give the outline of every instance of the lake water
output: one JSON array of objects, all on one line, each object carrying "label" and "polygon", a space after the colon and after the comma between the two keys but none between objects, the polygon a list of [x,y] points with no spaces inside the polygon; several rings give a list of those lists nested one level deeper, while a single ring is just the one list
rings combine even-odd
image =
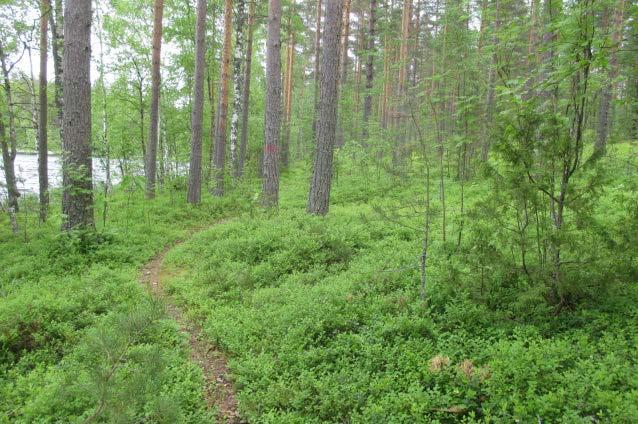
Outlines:
[{"label": "lake water", "polygon": [[[26,194],[39,194],[38,167],[38,159],[37,154],[22,153],[18,153],[15,160],[15,170],[18,181],[18,188],[21,193]],[[48,155],[48,165],[49,183],[52,188],[58,188],[62,185],[61,162],[61,156],[52,154]],[[98,158],[93,158],[93,181],[94,185],[104,183],[106,179],[105,161]],[[118,161],[111,160],[111,178],[112,184],[116,184],[120,181],[121,177]],[[4,197],[6,190],[6,183],[3,169],[0,173],[0,197]],[[2,166],[0,157],[0,167]]]}]

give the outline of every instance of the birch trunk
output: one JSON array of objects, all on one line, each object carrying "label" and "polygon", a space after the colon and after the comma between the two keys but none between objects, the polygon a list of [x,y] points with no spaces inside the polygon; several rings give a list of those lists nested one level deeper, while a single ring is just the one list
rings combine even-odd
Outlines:
[{"label": "birch trunk", "polygon": [[233,62],[233,87],[234,91],[233,104],[233,110],[231,120],[230,145],[230,154],[234,177],[238,177],[240,174],[239,168],[240,164],[239,158],[240,154],[238,145],[240,126],[240,118],[243,114],[242,110],[244,106],[242,97],[243,91],[242,87],[244,80],[244,66],[245,62],[244,51],[244,27],[246,19],[245,4],[245,0],[237,0],[236,5],[235,22],[235,42]]},{"label": "birch trunk", "polygon": [[240,144],[239,165],[237,177],[242,177],[244,170],[244,166],[246,159],[246,155],[248,139],[248,124],[250,101],[250,90],[251,74],[252,60],[253,40],[255,13],[255,5],[254,0],[251,0],[249,7],[248,30],[248,35],[246,53],[246,60],[244,74],[244,80],[242,86],[243,91],[242,96],[242,101],[243,105],[242,110],[242,114],[241,137]]}]

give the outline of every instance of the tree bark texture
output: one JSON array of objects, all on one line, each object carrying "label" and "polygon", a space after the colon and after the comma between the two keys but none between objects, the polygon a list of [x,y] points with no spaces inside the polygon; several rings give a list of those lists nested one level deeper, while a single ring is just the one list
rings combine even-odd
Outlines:
[{"label": "tree bark texture", "polygon": [[[613,105],[616,95],[616,83],[619,73],[618,52],[622,39],[624,15],[624,0],[619,0],[613,12],[613,30],[611,40],[612,44],[611,48],[607,78],[601,92],[598,118],[597,137],[594,148],[596,156],[602,156],[606,151],[607,141],[613,119]],[[607,8],[604,13],[606,14],[605,19],[609,19],[609,14],[612,12]]]},{"label": "tree bark texture", "polygon": [[196,51],[195,74],[193,102],[191,120],[191,132],[192,130],[189,181],[187,203],[198,204],[201,202],[201,178],[203,118],[204,88],[205,57],[206,43],[205,39],[206,33],[206,18],[207,0],[197,0],[197,7],[196,36]]},{"label": "tree bark texture", "polygon": [[92,178],[92,162],[91,139],[92,130],[91,103],[91,82],[90,75],[92,7],[91,0],[67,0],[65,4],[63,68],[65,72],[63,83],[64,102],[63,123],[63,197],[62,201],[63,221],[63,230],[86,229],[94,229]]},{"label": "tree bark texture", "polygon": [[319,114],[317,124],[317,139],[311,185],[308,204],[308,213],[318,215],[326,215],[329,210],[329,202],[331,186],[334,148],[336,136],[338,100],[339,65],[339,45],[341,29],[343,4],[342,0],[327,0],[326,13],[326,25],[323,37],[323,55],[320,91]]},{"label": "tree bark texture", "polygon": [[243,105],[242,110],[242,115],[241,134],[238,172],[237,177],[241,177],[243,175],[246,158],[247,145],[248,141],[248,124],[250,101],[250,90],[251,74],[252,60],[253,40],[255,13],[255,4],[254,0],[251,0],[249,6],[248,29],[248,34],[246,52],[246,59],[244,73],[244,80],[242,86],[242,101]]},{"label": "tree bark texture", "polygon": [[224,195],[224,186],[225,154],[228,105],[229,86],[230,78],[230,69],[232,41],[232,0],[225,0],[224,17],[224,35],[222,59],[219,104],[217,118],[217,123],[215,131],[215,142],[213,171],[215,182],[215,187],[212,194],[219,197]]},{"label": "tree bark texture", "polygon": [[292,16],[295,10],[292,10],[288,18],[288,39],[286,49],[286,67],[284,75],[284,94],[283,133],[280,160],[283,168],[288,168],[290,159],[290,142],[291,128],[292,106],[292,99],[295,50],[295,36],[292,27]]},{"label": "tree bark texture", "polygon": [[64,22],[62,10],[62,0],[55,0],[55,6],[49,15],[49,21],[52,36],[51,41],[51,47],[54,66],[54,82],[55,90],[54,99],[57,110],[57,122],[60,132],[60,139],[63,140],[63,127],[62,123],[63,119],[63,90],[62,85],[63,77],[62,56],[64,45],[64,35],[63,28]]},{"label": "tree bark texture", "polygon": [[40,14],[40,62],[39,91],[39,111],[38,134],[38,168],[39,184],[40,222],[45,222],[47,218],[49,202],[48,163],[48,110],[47,77],[48,41],[48,15],[52,13],[50,0],[42,0]]},{"label": "tree bark texture", "polygon": [[147,161],[146,168],[147,172],[146,179],[146,196],[150,199],[155,197],[156,183],[156,174],[157,152],[159,125],[159,109],[161,78],[160,68],[161,54],[162,34],[163,28],[162,24],[164,4],[164,0],[155,0],[154,7],[154,20],[152,50],[152,89],[150,119],[150,125],[149,138],[147,152]]},{"label": "tree bark texture", "polygon": [[281,42],[280,38],[281,16],[281,5],[280,0],[269,0],[266,70],[266,85],[265,138],[263,157],[263,169],[262,200],[265,207],[277,207],[279,192],[279,155],[278,149],[281,121],[281,67],[280,58]]},{"label": "tree bark texture", "polygon": [[242,97],[243,92],[242,87],[244,80],[244,67],[245,63],[244,48],[244,36],[246,16],[245,7],[245,0],[236,0],[235,24],[235,42],[233,62],[233,87],[234,91],[233,104],[233,110],[231,119],[230,150],[231,163],[233,168],[233,175],[236,179],[240,175],[239,166],[239,158],[240,154],[238,145],[240,126],[240,118],[243,114],[242,111],[245,106]]},{"label": "tree bark texture", "polygon": [[313,136],[316,140],[316,134],[317,118],[319,106],[320,61],[321,55],[321,30],[322,8],[322,0],[317,0],[316,9],[316,28],[315,35],[314,58],[314,92],[313,125],[312,127],[313,131]]}]

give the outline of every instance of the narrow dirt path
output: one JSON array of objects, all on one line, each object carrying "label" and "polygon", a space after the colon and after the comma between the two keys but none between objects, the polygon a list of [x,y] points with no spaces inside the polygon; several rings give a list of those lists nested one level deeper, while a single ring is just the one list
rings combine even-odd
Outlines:
[{"label": "narrow dirt path", "polygon": [[223,423],[232,424],[238,424],[242,422],[237,411],[237,402],[232,384],[229,378],[229,372],[224,354],[206,339],[200,326],[185,318],[182,310],[173,303],[169,297],[165,295],[162,284],[162,266],[165,256],[170,250],[184,241],[178,241],[172,245],[167,247],[142,268],[142,273],[140,281],[149,291],[152,295],[165,301],[168,314],[179,324],[180,330],[188,335],[191,352],[191,359],[202,368],[205,378],[204,396],[209,409],[216,407],[219,411],[217,418]]}]

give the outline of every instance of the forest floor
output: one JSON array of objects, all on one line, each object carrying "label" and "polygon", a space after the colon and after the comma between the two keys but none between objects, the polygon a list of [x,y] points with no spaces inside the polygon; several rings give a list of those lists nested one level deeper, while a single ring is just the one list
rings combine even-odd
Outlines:
[{"label": "forest floor", "polygon": [[162,267],[165,256],[173,248],[185,241],[179,240],[168,246],[143,267],[140,277],[140,281],[152,295],[166,304],[166,312],[173,320],[179,324],[179,330],[186,335],[189,343],[191,360],[201,368],[205,379],[203,391],[208,410],[218,410],[217,417],[221,422],[229,424],[237,424],[242,422],[238,415],[237,402],[232,383],[229,378],[229,372],[225,355],[202,335],[202,328],[191,320],[185,318],[183,311],[165,294],[162,283],[163,271]]},{"label": "forest floor", "polygon": [[0,214],[0,348],[0,424],[119,422],[183,423],[249,422],[271,424],[373,423],[616,422],[638,422],[638,256],[635,252],[637,189],[635,171],[623,162],[636,148],[624,147],[607,163],[609,186],[596,202],[592,220],[607,242],[590,232],[583,241],[595,248],[596,267],[570,267],[570,280],[583,294],[578,303],[558,314],[546,300],[544,287],[521,273],[519,258],[510,252],[511,235],[494,224],[495,212],[484,208],[498,202],[494,187],[482,181],[468,181],[463,191],[453,175],[446,176],[447,223],[444,227],[437,184],[433,184],[431,242],[428,254],[426,300],[421,299],[419,263],[422,243],[424,177],[417,163],[413,167],[414,178],[404,179],[348,162],[338,165],[327,218],[306,215],[309,168],[301,165],[283,174],[279,211],[264,211],[259,204],[259,186],[256,179],[237,186],[224,198],[205,197],[202,206],[186,205],[184,186],[166,187],[152,203],[145,200],[143,190],[116,188],[108,200],[96,195],[98,232],[59,235],[59,214],[44,225],[37,225],[37,199],[27,199],[20,211],[21,237],[12,236],[5,216]]}]

